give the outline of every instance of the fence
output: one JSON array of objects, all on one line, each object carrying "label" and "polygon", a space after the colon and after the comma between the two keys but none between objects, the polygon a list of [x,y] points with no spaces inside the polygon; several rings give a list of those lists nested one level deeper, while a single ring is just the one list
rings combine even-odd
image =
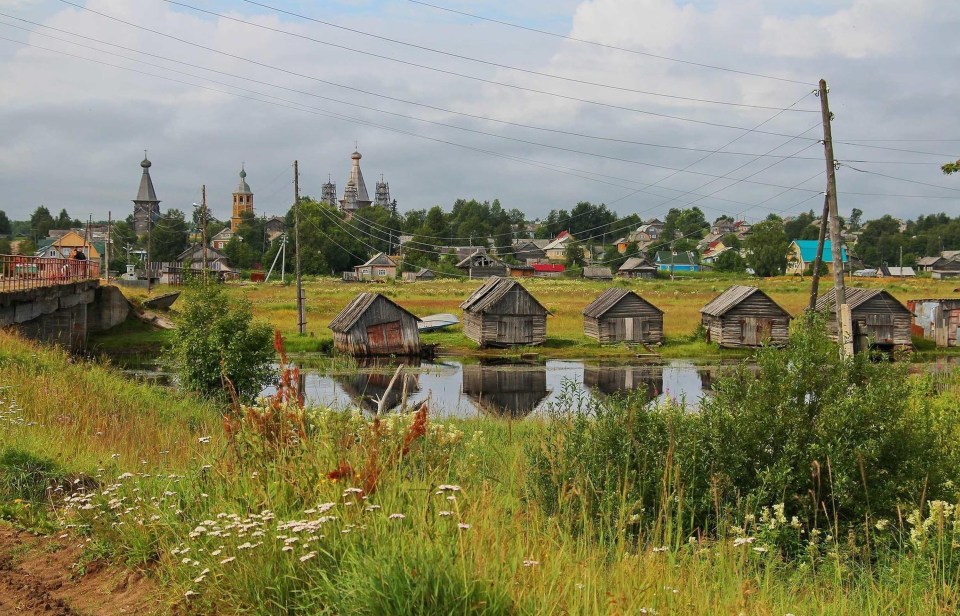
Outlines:
[{"label": "fence", "polygon": [[100,278],[100,265],[98,261],[25,256],[21,255],[0,255],[0,292],[34,288],[64,284],[86,280],[96,279]]}]

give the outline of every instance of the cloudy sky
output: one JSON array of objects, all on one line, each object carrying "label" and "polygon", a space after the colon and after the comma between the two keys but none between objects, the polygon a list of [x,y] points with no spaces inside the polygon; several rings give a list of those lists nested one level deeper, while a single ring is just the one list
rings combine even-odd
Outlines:
[{"label": "cloudy sky", "polygon": [[[83,218],[124,218],[131,212],[146,148],[162,208],[190,209],[204,183],[213,213],[227,218],[240,166],[245,164],[258,213],[282,214],[293,200],[292,161],[300,160],[302,193],[316,196],[329,174],[342,193],[356,142],[369,191],[382,174],[401,210],[451,204],[457,198],[498,199],[533,218],[584,200],[607,203],[620,214],[661,215],[669,208],[696,203],[711,219],[724,213],[756,220],[772,212],[787,215],[821,207],[825,178],[818,98],[811,93],[820,77],[828,79],[834,122],[841,213],[860,207],[867,217],[960,211],[960,181],[941,175],[938,165],[960,157],[957,105],[960,100],[960,3],[940,0],[882,0],[763,2],[752,0],[425,0],[436,7],[403,0],[0,0],[0,209],[23,220],[40,204]],[[492,19],[560,35],[553,36],[496,23]]]}]

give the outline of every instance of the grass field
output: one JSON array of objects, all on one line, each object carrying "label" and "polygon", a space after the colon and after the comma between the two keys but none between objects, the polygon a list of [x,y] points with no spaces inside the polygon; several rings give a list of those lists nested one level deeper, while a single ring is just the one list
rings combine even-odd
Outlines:
[{"label": "grass field", "polygon": [[[509,353],[529,351],[556,358],[631,358],[637,350],[622,345],[603,347],[583,334],[582,309],[612,284],[632,289],[665,312],[664,323],[666,343],[660,351],[666,357],[714,358],[722,355],[735,357],[744,354],[738,351],[721,351],[716,346],[690,339],[700,320],[699,309],[732,284],[757,285],[796,317],[809,303],[810,279],[793,277],[751,278],[711,274],[678,276],[676,280],[617,280],[612,283],[567,279],[525,279],[521,281],[553,315],[547,319],[547,344],[535,349],[513,349]],[[332,336],[326,325],[358,292],[371,291],[383,293],[415,314],[451,313],[461,316],[459,305],[482,282],[450,279],[412,283],[399,282],[382,284],[346,283],[335,279],[324,278],[305,280],[307,337],[296,336],[296,293],[294,285],[242,283],[228,286],[230,293],[247,298],[252,304],[255,315],[281,330],[287,338],[290,351],[324,351],[330,348]],[[928,277],[909,280],[869,279],[848,279],[848,285],[886,289],[901,301],[923,297],[947,297],[955,295],[956,281],[935,281]],[[480,351],[456,326],[448,331],[423,334],[423,342],[440,344],[441,352],[459,355],[505,355],[503,350]],[[143,291],[125,291],[138,302],[147,296]],[[821,282],[821,293],[832,288],[832,279],[826,277]],[[156,288],[154,295],[166,292],[169,288]],[[125,344],[122,340],[110,344]]]}]

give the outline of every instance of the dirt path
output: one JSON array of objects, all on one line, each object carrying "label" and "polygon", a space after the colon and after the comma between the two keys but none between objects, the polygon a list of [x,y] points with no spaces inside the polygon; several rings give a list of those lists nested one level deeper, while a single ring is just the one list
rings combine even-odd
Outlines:
[{"label": "dirt path", "polygon": [[80,560],[82,550],[74,540],[37,536],[0,524],[0,614],[22,616],[103,616],[117,614],[149,614],[158,610],[154,584],[139,573],[105,566],[96,562],[86,565],[82,576],[74,565]]}]

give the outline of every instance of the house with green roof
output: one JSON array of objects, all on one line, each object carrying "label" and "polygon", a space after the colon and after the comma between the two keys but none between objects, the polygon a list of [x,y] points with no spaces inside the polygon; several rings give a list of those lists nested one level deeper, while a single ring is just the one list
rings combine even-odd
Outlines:
[{"label": "house with green roof", "polygon": [[[786,274],[805,274],[815,261],[818,244],[818,240],[793,240],[790,245],[787,257]],[[833,272],[833,257],[831,240],[825,240],[822,261],[827,267],[829,272]],[[841,256],[844,269],[848,269],[848,256],[845,247],[841,245]]]},{"label": "house with green roof", "polygon": [[697,272],[701,269],[693,252],[685,251],[680,252],[662,251],[657,251],[655,259],[655,263],[659,271],[670,272],[680,272],[684,271],[689,272]]}]

